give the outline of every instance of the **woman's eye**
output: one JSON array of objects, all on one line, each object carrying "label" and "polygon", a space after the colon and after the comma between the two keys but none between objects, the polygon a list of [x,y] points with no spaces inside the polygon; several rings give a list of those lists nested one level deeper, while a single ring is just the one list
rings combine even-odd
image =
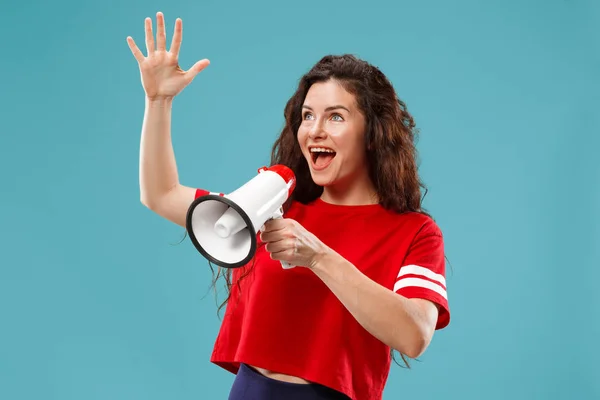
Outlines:
[{"label": "woman's eye", "polygon": [[304,115],[304,119],[312,119],[312,114],[310,113],[305,113]]},{"label": "woman's eye", "polygon": [[337,121],[343,121],[343,120],[342,116],[338,114],[335,114],[331,117]]}]

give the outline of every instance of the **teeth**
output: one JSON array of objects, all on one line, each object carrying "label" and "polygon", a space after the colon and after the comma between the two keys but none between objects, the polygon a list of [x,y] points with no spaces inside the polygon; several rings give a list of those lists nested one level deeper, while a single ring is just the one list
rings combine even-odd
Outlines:
[{"label": "teeth", "polygon": [[334,153],[334,151],[329,149],[323,148],[311,148],[310,150],[312,153],[319,152]]}]

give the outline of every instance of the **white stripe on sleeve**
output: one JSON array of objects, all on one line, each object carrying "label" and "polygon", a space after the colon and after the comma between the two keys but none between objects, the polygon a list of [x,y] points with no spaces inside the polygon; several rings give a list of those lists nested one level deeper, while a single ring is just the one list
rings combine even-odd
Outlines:
[{"label": "white stripe on sleeve", "polygon": [[[398,279],[394,286],[393,292],[396,292],[400,289],[409,287],[424,288],[434,291],[443,297],[447,299],[446,284],[445,277],[426,268],[415,265],[407,265],[402,267],[397,277]],[[413,277],[406,277],[406,275],[416,275]]]}]

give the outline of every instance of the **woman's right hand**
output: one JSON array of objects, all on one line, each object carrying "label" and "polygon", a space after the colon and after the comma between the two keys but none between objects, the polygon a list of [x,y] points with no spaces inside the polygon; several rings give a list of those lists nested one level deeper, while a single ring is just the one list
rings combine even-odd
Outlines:
[{"label": "woman's right hand", "polygon": [[204,59],[197,62],[187,71],[182,70],[178,64],[178,57],[182,39],[182,19],[176,18],[174,33],[169,51],[166,50],[166,35],[164,17],[162,13],[157,12],[157,34],[155,43],[152,30],[152,21],[149,17],[145,19],[145,36],[148,55],[145,57],[135,43],[132,37],[127,37],[128,44],[139,65],[142,84],[148,99],[153,100],[173,98],[187,86],[195,77],[201,71],[210,63],[208,59]]}]

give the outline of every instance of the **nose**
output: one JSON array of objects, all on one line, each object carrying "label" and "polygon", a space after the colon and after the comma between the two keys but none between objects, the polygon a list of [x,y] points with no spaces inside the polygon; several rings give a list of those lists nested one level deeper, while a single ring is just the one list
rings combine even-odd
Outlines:
[{"label": "nose", "polygon": [[322,139],[326,137],[326,132],[323,128],[322,126],[322,122],[318,121],[315,121],[315,122],[310,128],[308,132],[309,138],[314,140],[317,139]]}]

